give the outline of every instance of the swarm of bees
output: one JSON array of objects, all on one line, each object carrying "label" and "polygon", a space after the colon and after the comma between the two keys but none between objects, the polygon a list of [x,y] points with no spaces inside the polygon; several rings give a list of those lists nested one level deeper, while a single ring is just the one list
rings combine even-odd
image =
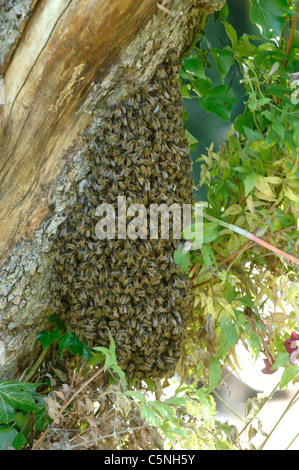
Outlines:
[{"label": "swarm of bees", "polygon": [[129,378],[158,378],[172,375],[181,353],[186,335],[186,322],[191,309],[192,297],[187,277],[179,273],[172,257],[179,241],[171,239],[128,239],[112,239],[99,240],[95,233],[95,227],[99,219],[95,214],[97,205],[109,202],[117,210],[118,196],[126,196],[127,204],[142,204],[147,207],[152,203],[163,204],[193,204],[193,181],[191,177],[192,162],[189,153],[189,147],[184,131],[182,101],[178,80],[179,64],[168,59],[160,66],[151,82],[143,85],[136,94],[118,106],[107,108],[95,134],[88,136],[88,158],[90,169],[83,191],[79,197],[77,206],[60,226],[55,238],[56,264],[51,290],[51,295],[55,309],[62,315],[68,327],[76,333],[89,347],[100,346],[109,347],[109,330],[115,342],[118,363]]}]

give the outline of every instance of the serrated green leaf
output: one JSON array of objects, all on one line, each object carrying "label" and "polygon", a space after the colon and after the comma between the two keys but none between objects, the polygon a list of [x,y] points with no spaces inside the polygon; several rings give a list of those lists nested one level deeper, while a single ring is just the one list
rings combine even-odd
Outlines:
[{"label": "serrated green leaf", "polygon": [[123,389],[124,391],[126,387],[125,374],[122,370],[118,365],[115,365],[113,368],[113,373],[117,374],[121,382]]},{"label": "serrated green leaf", "polygon": [[299,366],[293,365],[289,365],[284,371],[281,378],[279,386],[281,390],[283,388],[296,377],[299,373]]},{"label": "serrated green leaf", "polygon": [[203,77],[198,77],[197,79],[192,81],[192,87],[193,89],[200,98],[207,95],[212,87],[212,81],[207,77],[201,78]]},{"label": "serrated green leaf", "polygon": [[146,423],[151,426],[159,427],[160,428],[161,427],[161,423],[159,419],[157,417],[155,413],[151,408],[144,404],[143,403],[140,414],[141,419],[145,419]]},{"label": "serrated green leaf", "polygon": [[257,176],[259,176],[255,173],[251,173],[245,178],[244,182],[245,196],[246,198],[254,188],[257,180]]},{"label": "serrated green leaf", "polygon": [[209,387],[208,391],[210,391],[214,389],[220,380],[221,378],[221,370],[220,363],[216,361],[211,361],[211,365],[209,377]]},{"label": "serrated green leaf", "polygon": [[186,71],[196,77],[200,77],[205,78],[205,76],[204,67],[202,61],[197,56],[193,55],[193,56],[186,57],[183,61],[183,66]]},{"label": "serrated green leaf", "polygon": [[286,351],[281,351],[275,361],[272,367],[271,368],[272,370],[276,369],[280,367],[287,367],[289,364],[289,353]]},{"label": "serrated green leaf", "polygon": [[233,55],[229,50],[215,48],[211,50],[211,52],[217,67],[219,71],[222,75],[227,75],[231,67],[235,63]]},{"label": "serrated green leaf", "polygon": [[156,412],[160,414],[160,415],[163,419],[167,419],[171,421],[173,421],[174,417],[173,413],[169,405],[164,402],[156,401],[149,401],[147,404],[153,408]]},{"label": "serrated green leaf", "polygon": [[225,284],[226,286],[225,293],[225,297],[226,301],[230,303],[234,301],[236,297],[236,294],[234,286],[233,286],[227,279]]},{"label": "serrated green leaf", "polygon": [[180,266],[184,274],[187,270],[189,265],[190,259],[190,252],[188,251],[187,253],[183,253],[183,248],[184,248],[182,244],[180,244],[180,246],[175,250],[174,255],[174,262],[179,266]]},{"label": "serrated green leaf", "polygon": [[238,340],[238,335],[237,330],[235,325],[230,319],[225,316],[223,316],[220,321],[220,348],[223,355],[226,355],[229,351],[235,345]]},{"label": "serrated green leaf", "polygon": [[262,35],[267,39],[272,39],[276,37],[280,37],[283,27],[285,23],[284,14],[289,13],[290,9],[289,5],[287,0],[271,0],[269,3],[269,0],[251,0],[252,7],[251,8],[250,15],[252,22],[258,26],[260,30]]},{"label": "serrated green leaf", "polygon": [[194,137],[192,136],[188,130],[185,130],[185,134],[189,142],[190,149],[194,151],[196,150],[196,147],[198,143],[198,140]]},{"label": "serrated green leaf", "polygon": [[217,223],[213,223],[209,224],[210,223],[206,223],[204,224],[203,235],[203,243],[206,244],[211,242],[215,240],[218,236],[219,225]]},{"label": "serrated green leaf", "polygon": [[172,439],[174,434],[181,436],[190,441],[192,441],[191,440],[187,433],[182,429],[178,427],[170,426],[167,429],[167,431],[164,431],[166,435],[167,432],[167,437],[172,436]]},{"label": "serrated green leaf", "polygon": [[129,390],[125,392],[125,395],[132,397],[130,398],[138,399],[141,403],[146,404],[146,399],[145,395],[141,392],[136,390]]},{"label": "serrated green leaf", "polygon": [[202,97],[200,101],[200,105],[207,113],[212,112],[225,121],[229,122],[232,108],[236,100],[236,98],[232,90],[225,85],[221,85],[211,89],[207,95]]}]

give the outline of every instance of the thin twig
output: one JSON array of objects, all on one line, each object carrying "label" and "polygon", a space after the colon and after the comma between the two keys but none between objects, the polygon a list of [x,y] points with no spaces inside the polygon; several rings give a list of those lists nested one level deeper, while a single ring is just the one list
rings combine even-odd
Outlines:
[{"label": "thin twig", "polygon": [[289,449],[295,441],[299,436],[299,433],[297,433],[295,437],[294,437],[290,443],[286,448],[285,450],[289,450]]},{"label": "thin twig", "polygon": [[104,365],[102,368],[95,373],[92,377],[82,384],[82,385],[62,407],[59,412],[61,414],[62,414],[64,410],[65,410],[78,394],[82,392],[83,389],[104,371]]},{"label": "thin twig", "polygon": [[157,7],[164,12],[172,16],[172,13],[169,9],[162,5],[157,2]]},{"label": "thin twig", "polygon": [[286,414],[293,405],[296,400],[299,396],[299,389],[292,398],[288,404],[286,408],[266,438],[263,442],[258,449],[258,450],[262,450],[272,435],[275,430]]},{"label": "thin twig", "polygon": [[28,382],[34,375],[40,366],[44,359],[47,353],[47,349],[43,349],[42,353],[40,355],[36,361],[30,372],[28,374],[23,380],[22,378],[22,382]]},{"label": "thin twig", "polygon": [[[95,373],[92,377],[82,384],[82,385],[72,396],[61,408],[59,412],[60,417],[65,410],[78,394],[82,392],[83,389],[97,377],[104,371],[104,365],[102,368]],[[31,450],[36,450],[38,446],[44,439],[48,433],[49,429],[48,427],[45,432],[44,432],[33,446]]]},{"label": "thin twig", "polygon": [[106,439],[112,437],[114,437],[119,434],[128,433],[135,430],[141,429],[147,427],[147,425],[141,425],[143,426],[138,426],[126,429],[127,430],[119,431],[115,432],[110,434],[98,437],[91,440],[80,443],[65,449],[66,450],[72,450],[79,447],[84,446],[84,447],[88,444],[92,444],[100,440]]},{"label": "thin twig", "polygon": [[279,386],[279,381],[278,383],[271,392],[266,398],[266,399],[261,406],[258,411],[256,415],[251,418],[246,424],[243,429],[239,432],[238,437],[242,434],[251,423],[256,419],[258,415],[261,411],[262,409],[271,398],[272,397]]}]

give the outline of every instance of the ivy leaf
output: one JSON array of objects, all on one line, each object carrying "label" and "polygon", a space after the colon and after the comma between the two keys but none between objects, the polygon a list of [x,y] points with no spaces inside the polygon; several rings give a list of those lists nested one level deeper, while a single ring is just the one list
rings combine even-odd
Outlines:
[{"label": "ivy leaf", "polygon": [[60,337],[60,331],[61,330],[57,329],[56,330],[48,332],[44,331],[43,332],[39,332],[36,337],[36,341],[40,342],[42,345],[44,350],[46,350],[54,341]]},{"label": "ivy leaf", "polygon": [[26,439],[23,433],[22,432],[18,432],[15,436],[14,440],[13,438],[12,446],[17,450],[21,449],[24,445],[26,441]]},{"label": "ivy leaf", "polygon": [[232,90],[225,85],[221,85],[215,87],[211,89],[207,95],[202,97],[200,101],[200,106],[207,112],[213,112],[219,117],[225,121],[229,122],[232,108],[236,100],[235,96]]},{"label": "ivy leaf", "polygon": [[72,332],[68,330],[60,339],[58,343],[60,349],[61,355],[62,355],[65,350],[70,349],[71,351],[74,355],[79,354],[79,356],[85,358],[86,360],[90,360],[92,356],[92,354],[85,343],[79,340],[79,338]]},{"label": "ivy leaf", "polygon": [[23,383],[19,382],[5,381],[0,382],[0,423],[7,424],[14,420],[15,412],[16,408],[26,411],[31,411],[38,410],[42,407],[36,403],[33,398],[34,389],[40,384]]},{"label": "ivy leaf", "polygon": [[271,0],[269,3],[269,0],[251,0],[252,7],[251,8],[250,15],[252,22],[256,24],[259,28],[263,36],[267,39],[272,39],[276,37],[280,37],[285,22],[284,15],[290,13],[290,8],[287,0]]},{"label": "ivy leaf", "polygon": [[9,446],[12,446],[12,444],[15,438],[18,433],[16,429],[10,426],[1,426],[0,424],[0,450],[8,450]]},{"label": "ivy leaf", "polygon": [[66,330],[66,326],[64,322],[58,315],[55,314],[51,316],[48,319],[49,322],[55,324],[58,329],[61,330]]}]

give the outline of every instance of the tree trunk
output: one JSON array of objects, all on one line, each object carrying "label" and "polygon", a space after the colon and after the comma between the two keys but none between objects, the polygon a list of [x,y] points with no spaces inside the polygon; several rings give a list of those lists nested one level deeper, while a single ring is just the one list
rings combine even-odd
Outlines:
[{"label": "tree trunk", "polygon": [[51,237],[65,218],[65,209],[75,207],[78,195],[73,189],[73,184],[80,185],[89,171],[85,134],[91,135],[108,106],[119,104],[153,77],[157,68],[164,60],[170,50],[174,50],[178,60],[188,50],[195,36],[204,26],[206,14],[222,7],[224,0],[165,0],[160,4],[155,0],[34,0],[10,0],[0,7],[0,61],[2,78],[0,82],[0,146],[0,192],[1,196],[0,217],[0,341],[5,350],[0,367],[0,379],[10,379],[18,376],[36,355],[39,347],[35,340],[37,332],[46,328],[47,318],[51,312],[48,296],[54,262]]}]

